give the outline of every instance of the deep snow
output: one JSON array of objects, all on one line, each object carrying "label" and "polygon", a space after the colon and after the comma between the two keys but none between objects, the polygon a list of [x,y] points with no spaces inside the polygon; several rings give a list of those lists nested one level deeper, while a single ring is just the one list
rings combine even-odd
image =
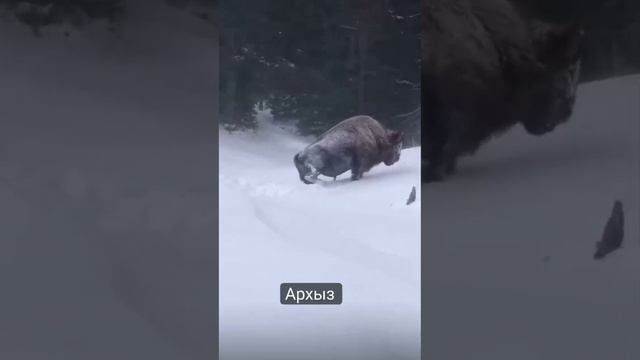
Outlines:
[{"label": "deep snow", "polygon": [[[300,181],[292,157],[310,142],[276,126],[264,112],[259,118],[260,126],[255,133],[220,133],[220,344],[222,360],[255,358],[266,359],[419,359],[420,257],[420,213],[419,190],[415,204],[405,205],[413,185],[419,188],[420,148],[403,149],[400,161],[389,167],[379,164],[357,182],[350,181],[348,172],[334,181],[324,177],[322,183],[307,186]],[[343,286],[343,305],[286,306],[279,303],[279,285],[284,282],[340,282]]]},{"label": "deep snow", "polygon": [[[568,123],[546,136],[537,138],[526,135],[522,129],[518,128],[491,142],[474,157],[463,161],[458,175],[445,183],[424,185],[422,220],[424,256],[423,287],[424,301],[422,329],[424,338],[423,357],[429,359],[478,359],[507,360],[572,359],[589,360],[604,359],[629,360],[640,358],[640,247],[638,225],[640,146],[640,76],[631,76],[582,85],[579,89],[575,113]],[[594,260],[595,244],[600,238],[615,199],[624,201],[626,221],[624,247],[601,261]]]},{"label": "deep snow", "polygon": [[[416,261],[420,243],[401,239],[414,233],[420,206],[404,206],[414,176],[407,162],[417,158],[416,150],[403,153],[403,165],[376,168],[357,184],[346,182],[310,187],[300,184],[289,158],[306,143],[276,130],[232,139],[223,133],[220,140],[230,146],[264,140],[259,148],[240,146],[235,165],[261,159],[247,177],[240,166],[219,178],[227,190],[219,196],[233,211],[247,216],[256,228],[226,221],[238,235],[221,244],[221,340],[228,354],[240,330],[257,341],[254,346],[243,342],[236,348],[250,352],[293,343],[325,355],[342,349],[356,356],[364,353],[356,344],[369,344],[376,356],[394,360],[416,352],[419,313],[424,312],[425,357],[436,359],[635,359],[639,357],[640,310],[638,220],[640,78],[631,76],[581,86],[575,118],[548,136],[533,139],[516,129],[489,144],[475,157],[462,162],[460,174],[443,184],[431,184],[423,189],[422,236],[426,309],[415,304],[420,277]],[[61,28],[44,31],[44,38],[35,39],[28,28],[0,19],[0,75],[0,285],[0,359],[215,359],[215,255],[216,180],[215,156],[217,51],[213,29],[185,14],[149,11],[144,2],[132,1],[131,21],[115,38],[96,26],[66,38]],[[277,285],[284,281],[342,281],[346,301],[339,307],[284,307],[278,303]],[[615,197],[624,200],[627,225],[624,247],[598,263],[591,258]],[[331,213],[371,215],[366,225],[376,236],[364,239],[348,217],[308,217],[333,202]],[[233,276],[252,279],[247,283],[234,283]],[[221,160],[233,156],[222,147]],[[388,289],[400,291],[401,296],[389,296]],[[356,198],[364,207],[344,200]],[[261,291],[259,301],[249,289]]]},{"label": "deep snow", "polygon": [[216,135],[217,61],[216,35],[212,27],[188,14],[159,7],[149,1],[132,1],[127,20],[118,34],[111,34],[99,23],[65,37],[63,27],[44,29],[42,38],[34,38],[27,27],[11,21],[5,16],[0,19],[0,77],[0,285],[0,359],[74,360],[79,359],[215,359],[216,313],[215,261],[216,169],[211,164],[217,155]]}]

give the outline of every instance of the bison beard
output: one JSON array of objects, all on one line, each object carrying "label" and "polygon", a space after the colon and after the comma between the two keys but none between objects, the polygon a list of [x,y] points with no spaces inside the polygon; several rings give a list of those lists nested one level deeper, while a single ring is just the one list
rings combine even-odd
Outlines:
[{"label": "bison beard", "polygon": [[357,180],[373,167],[382,162],[389,166],[399,161],[402,144],[402,134],[397,131],[386,129],[376,120],[368,116],[354,116],[339,123],[320,136],[317,140],[295,155],[293,160],[301,181],[306,184],[314,184],[320,174],[334,178],[351,169],[351,180]]},{"label": "bison beard", "polygon": [[580,29],[572,27],[561,28],[528,20],[507,0],[430,0],[423,3],[423,27],[422,108],[423,182],[439,181],[455,171],[458,157],[474,153],[485,141],[520,122],[531,135],[544,135],[571,117],[579,72],[579,46],[582,34]]}]

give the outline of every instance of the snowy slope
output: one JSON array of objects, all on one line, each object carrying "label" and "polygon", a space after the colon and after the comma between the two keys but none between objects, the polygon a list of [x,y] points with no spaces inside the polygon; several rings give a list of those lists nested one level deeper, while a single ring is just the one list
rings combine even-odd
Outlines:
[{"label": "snowy slope", "polygon": [[[298,181],[290,157],[306,143],[274,129],[255,135],[221,136],[221,231],[238,235],[221,238],[221,339],[224,355],[237,348],[248,354],[293,344],[330,357],[335,352],[391,359],[416,358],[419,311],[426,312],[424,355],[436,359],[638,359],[640,315],[638,213],[639,78],[627,77],[582,86],[574,119],[548,136],[534,139],[517,130],[489,144],[477,156],[462,163],[460,176],[425,188],[422,234],[427,270],[423,276],[427,308],[417,306],[419,278],[418,205],[402,205],[416,178],[417,150],[404,151],[402,163],[389,168],[377,167],[359,183],[339,182],[325,186],[305,186]],[[28,28],[2,21],[0,29],[0,228],[0,359],[213,359],[215,354],[211,343],[215,328],[214,228],[217,169],[212,164],[218,150],[212,138],[217,85],[215,35],[208,26],[187,15],[144,8],[148,2],[132,1],[131,22],[114,38],[96,26],[64,38],[62,29],[50,29],[41,40],[32,37]],[[278,303],[277,286],[282,281],[342,281],[345,301],[340,307],[285,307]],[[624,199],[627,224],[626,246],[600,263],[590,259],[614,198]],[[367,215],[365,229],[351,221]],[[257,341],[253,347],[240,339],[239,334]]]},{"label": "snowy slope", "polygon": [[156,6],[150,2],[133,1],[123,28],[116,36],[107,32],[101,23],[64,37],[65,28],[46,29],[42,38],[34,38],[28,27],[0,18],[0,73],[2,80],[0,93],[0,281],[3,287],[0,302],[0,359],[74,360],[79,359],[212,359],[216,354],[211,345],[215,332],[215,241],[216,169],[210,165],[216,155],[214,105],[217,87],[215,65],[217,60],[216,35],[209,26],[191,16]]},{"label": "snowy slope", "polygon": [[[640,358],[640,247],[638,227],[640,144],[640,77],[632,76],[588,84],[580,87],[574,117],[568,122],[546,137],[534,138],[517,129],[490,143],[475,156],[462,162],[459,175],[447,182],[423,186],[424,206],[422,214],[423,244],[426,251],[423,283],[426,305],[422,327],[426,342],[422,351],[425,358],[444,359],[538,360],[543,359],[603,359],[630,360]],[[610,255],[602,261],[595,261],[592,257],[615,199],[624,201],[626,228],[624,248]]]},{"label": "snowy slope", "polygon": [[[325,178],[323,184],[305,185],[300,181],[293,163],[293,155],[308,145],[308,139],[300,139],[270,123],[264,113],[257,133],[220,133],[220,336],[221,358],[225,360],[257,358],[264,359],[419,359],[420,245],[420,198],[410,206],[405,205],[412,186],[419,187],[419,148],[404,149],[400,162],[390,167],[378,165],[359,182],[351,182],[347,173],[335,180]],[[279,303],[279,285],[283,282],[339,282],[343,284],[344,304],[337,306],[284,306]]]}]

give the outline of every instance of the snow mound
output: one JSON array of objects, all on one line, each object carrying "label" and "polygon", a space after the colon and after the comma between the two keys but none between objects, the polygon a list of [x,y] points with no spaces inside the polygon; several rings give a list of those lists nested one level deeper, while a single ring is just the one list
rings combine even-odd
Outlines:
[{"label": "snow mound", "polygon": [[131,8],[121,31],[114,35],[97,26],[88,26],[79,32],[59,27],[44,28],[42,37],[36,38],[26,26],[0,18],[0,41],[3,45],[0,67],[3,83],[0,89],[0,225],[0,261],[3,298],[0,310],[0,358],[63,360],[88,359],[212,359],[217,355],[211,344],[216,334],[215,237],[216,195],[216,169],[210,165],[217,151],[214,139],[216,110],[211,99],[217,97],[216,62],[218,57],[214,30],[193,16],[160,6],[161,0],[148,8],[145,1]]},{"label": "snow mound", "polygon": [[[420,202],[405,205],[412,186],[419,187],[420,148],[405,149],[399,162],[389,167],[378,165],[357,182],[350,181],[348,172],[335,181],[325,178],[320,184],[306,185],[299,180],[292,156],[308,144],[308,139],[303,139],[269,122],[268,117],[261,120],[255,133],[230,134],[220,131],[220,344],[222,359],[240,359],[262,354],[276,359],[300,359],[303,353],[311,353],[320,358],[419,359],[420,249]],[[284,282],[339,282],[343,284],[344,300],[340,306],[284,306],[279,303],[279,285]],[[364,345],[372,347],[371,354],[366,351]],[[241,344],[252,343],[251,349]]]},{"label": "snow mound", "polygon": [[[631,76],[582,85],[579,89],[575,112],[571,120],[545,137],[532,137],[517,129],[491,142],[475,156],[462,161],[459,174],[446,183],[425,185],[422,192],[426,200],[422,213],[424,281],[424,299],[429,306],[423,309],[424,358],[447,359],[483,358],[492,359],[634,359],[640,357],[640,281],[639,212],[640,180],[640,76]],[[623,200],[626,220],[624,247],[598,262],[593,256],[615,199]]]}]

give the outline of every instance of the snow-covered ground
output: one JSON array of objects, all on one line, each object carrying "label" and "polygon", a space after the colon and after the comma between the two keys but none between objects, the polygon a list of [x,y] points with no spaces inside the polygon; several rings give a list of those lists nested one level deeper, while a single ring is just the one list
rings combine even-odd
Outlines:
[{"label": "snow-covered ground", "polygon": [[[257,133],[220,133],[220,258],[220,337],[221,359],[419,359],[420,277],[420,241],[419,148],[404,149],[399,163],[387,167],[382,164],[374,168],[359,181],[351,183],[348,172],[335,180],[325,178],[323,183],[308,186],[302,183],[293,164],[293,156],[310,142],[274,125],[263,113]],[[279,285],[284,282],[340,282],[343,286],[343,305],[302,306],[280,305]],[[413,186],[418,188],[417,202],[407,206],[406,201]]]},{"label": "snow-covered ground", "polygon": [[[43,38],[33,38],[28,28],[0,19],[0,231],[0,359],[49,360],[214,359],[216,320],[215,253],[216,181],[221,180],[220,337],[223,355],[261,352],[280,360],[304,348],[308,355],[330,359],[333,353],[384,359],[417,358],[420,312],[424,313],[424,358],[513,360],[544,359],[638,359],[640,352],[640,250],[638,227],[640,124],[640,78],[632,76],[582,86],[574,119],[548,136],[533,139],[517,129],[485,146],[477,156],[462,162],[460,174],[445,183],[423,187],[422,231],[419,226],[420,205],[403,205],[417,177],[418,149],[404,151],[401,163],[388,168],[380,165],[355,184],[345,180],[309,187],[299,182],[291,158],[306,142],[270,126],[255,135],[221,135],[221,177],[213,165],[218,149],[214,138],[217,89],[215,34],[209,26],[187,14],[148,8],[149,1],[131,1],[132,9],[122,31],[114,37],[98,25],[65,37],[63,28],[45,29]],[[344,284],[344,303],[339,306],[282,306],[278,300],[278,284],[287,281],[338,281]],[[615,198],[625,201],[626,235],[624,248],[597,262],[591,257]],[[418,307],[419,247],[425,248],[423,281],[427,308]]]},{"label": "snow-covered ground", "polygon": [[[424,251],[423,293],[425,303],[422,330],[424,337],[423,358],[428,359],[482,359],[501,360],[578,359],[582,360],[601,359],[631,360],[640,358],[640,249],[638,226],[640,147],[640,76],[632,76],[583,85],[579,91],[575,114],[569,122],[545,137],[534,138],[517,129],[491,142],[474,157],[462,162],[460,173],[448,182],[423,186],[422,233]],[[621,199],[624,203],[626,221],[624,247],[601,261],[592,258],[615,199]]]},{"label": "snow-covered ground", "polygon": [[10,21],[6,16],[0,16],[0,78],[0,285],[0,358],[22,360],[211,359],[216,357],[215,340],[216,333],[215,234],[217,168],[212,163],[216,156],[217,50],[213,28],[190,15],[157,6],[162,0],[155,4],[150,1],[131,1],[129,14],[119,34],[112,35],[99,23],[65,37],[63,27],[44,29],[42,38],[34,38],[27,27]]}]

